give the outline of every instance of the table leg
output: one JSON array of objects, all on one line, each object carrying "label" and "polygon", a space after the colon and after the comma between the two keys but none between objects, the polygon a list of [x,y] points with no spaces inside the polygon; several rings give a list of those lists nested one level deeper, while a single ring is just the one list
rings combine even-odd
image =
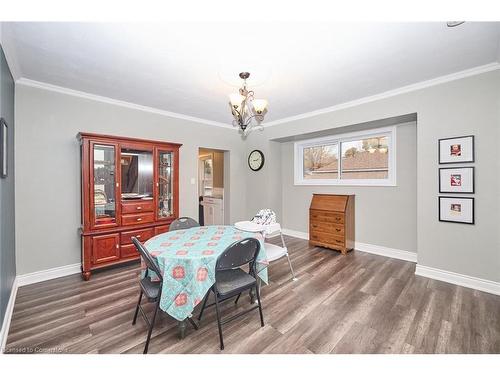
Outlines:
[{"label": "table leg", "polygon": [[179,321],[178,325],[179,337],[181,340],[185,338],[186,326],[186,319],[182,321]]},{"label": "table leg", "polygon": [[249,293],[250,301],[251,304],[254,304],[256,301],[256,295],[253,289],[251,289]]}]

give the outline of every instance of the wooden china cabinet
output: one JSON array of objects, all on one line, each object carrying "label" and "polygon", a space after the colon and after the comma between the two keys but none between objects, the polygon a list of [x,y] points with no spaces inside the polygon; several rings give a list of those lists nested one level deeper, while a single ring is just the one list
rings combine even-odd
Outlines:
[{"label": "wooden china cabinet", "polygon": [[85,280],[89,279],[93,270],[136,260],[140,257],[131,240],[132,235],[144,241],[158,234],[168,231],[169,225],[179,214],[179,149],[181,144],[85,133],[79,133],[77,137],[80,141],[81,147],[82,197],[82,275]]}]

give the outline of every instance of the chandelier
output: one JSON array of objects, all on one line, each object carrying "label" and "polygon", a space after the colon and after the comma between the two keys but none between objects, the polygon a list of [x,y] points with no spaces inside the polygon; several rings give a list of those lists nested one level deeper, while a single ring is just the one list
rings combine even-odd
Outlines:
[{"label": "chandelier", "polygon": [[245,136],[254,130],[263,130],[261,123],[264,119],[264,116],[267,112],[267,100],[263,99],[254,99],[254,91],[248,90],[246,81],[251,74],[247,72],[241,72],[239,76],[243,81],[243,86],[239,89],[239,93],[234,93],[229,95],[231,112],[234,118],[233,122],[233,126],[238,126],[243,134]]}]

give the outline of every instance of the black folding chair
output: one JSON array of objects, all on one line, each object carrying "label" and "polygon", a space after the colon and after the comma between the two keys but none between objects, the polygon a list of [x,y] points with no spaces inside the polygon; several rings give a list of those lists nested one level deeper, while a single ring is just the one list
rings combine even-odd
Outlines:
[{"label": "black folding chair", "polygon": [[169,227],[169,231],[179,230],[192,228],[193,227],[199,227],[200,225],[197,221],[189,217],[182,217],[175,220],[171,223]]},{"label": "black folding chair", "polygon": [[[262,328],[264,323],[259,289],[257,285],[256,262],[257,257],[260,250],[260,244],[258,240],[254,238],[248,238],[236,242],[230,245],[218,258],[216,263],[215,274],[216,282],[210,289],[205,296],[198,319],[200,322],[205,308],[215,305],[219,334],[221,351],[224,349],[222,330],[222,325],[231,321],[255,309],[259,309],[260,318]],[[234,315],[222,321],[219,307],[219,303],[235,296],[239,296],[243,292],[247,290],[251,290],[255,288],[258,305]],[[214,295],[215,303],[206,305],[211,291]],[[249,273],[244,272],[240,267],[247,264],[249,265]]]},{"label": "black folding chair", "polygon": [[[143,354],[147,354],[150,340],[156,317],[159,308],[163,283],[163,278],[159,268],[155,260],[140,241],[135,237],[131,237],[132,241],[146,264],[147,268],[144,276],[140,281],[140,285],[141,289],[132,324],[135,326],[139,310],[148,327],[148,334]],[[149,302],[155,302],[155,307],[152,320],[150,322],[141,305],[141,301],[144,294]],[[159,280],[158,282],[152,282],[148,275],[150,269],[158,276]],[[190,317],[188,319],[195,329],[199,329],[196,324]]]}]

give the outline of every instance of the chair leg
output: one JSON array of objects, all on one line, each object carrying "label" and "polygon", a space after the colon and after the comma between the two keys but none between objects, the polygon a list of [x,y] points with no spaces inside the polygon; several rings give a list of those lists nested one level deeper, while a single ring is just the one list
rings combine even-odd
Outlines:
[{"label": "chair leg", "polygon": [[195,330],[198,330],[198,326],[197,325],[191,317],[189,317],[188,320],[191,324]]},{"label": "chair leg", "polygon": [[137,318],[140,306],[141,301],[143,294],[142,288],[141,290],[138,302],[136,308],[133,320],[132,325],[135,325],[136,323]]},{"label": "chair leg", "polygon": [[219,309],[219,304],[217,296],[217,291],[214,291],[215,299],[216,314],[218,326],[220,342],[220,349],[223,350],[224,350],[223,338],[222,331],[221,319]]},{"label": "chair leg", "polygon": [[241,295],[241,293],[239,293],[234,303],[237,304],[239,299]]},{"label": "chair leg", "polygon": [[260,294],[258,286],[256,284],[255,288],[256,290],[256,294],[258,305],[259,311],[261,323],[261,327],[264,327],[264,321],[262,309],[261,305]]},{"label": "chair leg", "polygon": [[293,281],[297,281],[298,280],[295,276],[293,268],[291,263],[290,258],[288,253],[286,253],[286,255],[289,265],[292,275],[292,279]]},{"label": "chair leg", "polygon": [[160,300],[161,300],[159,296],[156,304],[155,309],[151,323],[149,328],[146,342],[143,354],[147,354],[150,340],[156,317],[157,313],[159,309]]},{"label": "chair leg", "polygon": [[208,291],[207,292],[203,301],[202,307],[200,313],[198,317],[198,321],[200,321],[206,305],[210,292],[210,290]]}]

